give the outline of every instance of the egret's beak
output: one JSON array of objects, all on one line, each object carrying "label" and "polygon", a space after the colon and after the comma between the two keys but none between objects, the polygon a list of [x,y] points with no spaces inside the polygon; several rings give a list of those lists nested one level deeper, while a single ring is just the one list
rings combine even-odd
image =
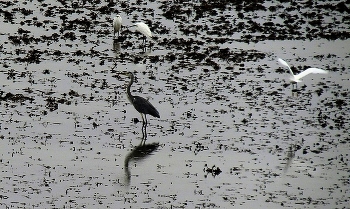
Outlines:
[{"label": "egret's beak", "polygon": [[131,24],[133,25],[125,25],[124,27],[128,28],[128,29],[132,27],[136,26],[136,24]]}]

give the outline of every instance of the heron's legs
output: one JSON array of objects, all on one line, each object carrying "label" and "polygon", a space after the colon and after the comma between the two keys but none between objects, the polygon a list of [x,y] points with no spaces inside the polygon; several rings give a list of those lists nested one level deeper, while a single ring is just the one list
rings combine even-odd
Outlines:
[{"label": "heron's legs", "polygon": [[140,113],[143,121],[143,123],[147,125],[148,124],[147,121],[146,114],[144,114]]},{"label": "heron's legs", "polygon": [[145,143],[147,139],[147,128],[146,130],[147,127],[145,123],[143,123],[142,126],[142,139],[140,145],[140,146],[145,145]]},{"label": "heron's legs", "polygon": [[145,143],[146,139],[146,136],[144,126],[144,122],[142,125],[142,138],[139,146],[141,146]]},{"label": "heron's legs", "polygon": [[140,145],[145,144],[147,137],[147,129],[146,131],[147,125],[147,121],[146,114],[142,114],[141,112],[141,115],[143,120],[142,129],[142,133],[143,135],[142,140]]},{"label": "heron's legs", "polygon": [[146,114],[144,114],[145,120],[144,127],[144,131],[145,135],[144,139],[146,142],[147,137],[147,133],[146,130],[148,122],[147,121]]},{"label": "heron's legs", "polygon": [[[141,113],[140,112],[143,122],[143,124],[147,124],[147,122],[146,115]],[[144,116],[145,116],[145,117],[144,118]]]},{"label": "heron's legs", "polygon": [[144,114],[146,126],[147,126],[148,122],[147,121],[146,114]]}]

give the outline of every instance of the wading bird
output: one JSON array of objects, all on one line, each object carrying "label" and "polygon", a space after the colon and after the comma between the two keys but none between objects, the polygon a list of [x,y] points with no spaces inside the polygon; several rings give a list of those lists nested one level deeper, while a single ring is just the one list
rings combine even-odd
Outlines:
[{"label": "wading bird", "polygon": [[114,17],[113,21],[114,35],[115,38],[115,34],[118,33],[118,38],[119,36],[119,35],[122,23],[122,19],[120,15],[116,15],[118,16]]},{"label": "wading bird", "polygon": [[[156,109],[149,101],[142,97],[138,96],[133,96],[130,91],[131,85],[132,85],[134,81],[134,77],[133,73],[129,72],[122,72],[121,74],[127,75],[131,79],[127,87],[127,96],[129,100],[136,110],[141,114],[143,122],[143,124],[147,125],[147,120],[146,115],[148,114],[153,116],[154,117],[160,118],[159,112]],[[144,114],[144,118],[143,116]]]},{"label": "wading bird", "polygon": [[317,68],[309,68],[302,72],[296,75],[295,76],[287,62],[280,58],[278,58],[278,62],[282,65],[288,68],[292,77],[291,76],[290,80],[297,83],[302,81],[303,80],[299,80],[309,74],[327,74],[328,72],[328,71]]},{"label": "wading bird", "polygon": [[[136,31],[140,32],[142,34],[148,38],[151,39],[153,38],[152,34],[149,27],[144,23],[143,22],[139,22],[135,24],[134,25],[132,25],[136,27]],[[144,40],[145,42],[145,37]]]}]

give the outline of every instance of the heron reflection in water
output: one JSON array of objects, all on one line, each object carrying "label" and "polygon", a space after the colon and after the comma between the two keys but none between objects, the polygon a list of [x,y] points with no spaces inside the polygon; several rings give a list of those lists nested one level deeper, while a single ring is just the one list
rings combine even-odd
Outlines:
[{"label": "heron reflection in water", "polygon": [[132,160],[136,162],[139,162],[146,159],[149,156],[155,151],[156,151],[159,146],[159,143],[155,143],[149,144],[142,143],[138,146],[134,147],[134,149],[126,155],[124,162],[124,166],[126,181],[126,185],[128,186],[130,185],[131,175],[129,164]]},{"label": "heron reflection in water", "polygon": [[130,78],[130,81],[127,87],[127,96],[129,100],[134,107],[141,115],[143,122],[142,131],[144,135],[143,140],[144,141],[146,140],[147,136],[146,131],[146,127],[148,123],[147,120],[147,114],[157,118],[160,118],[159,112],[157,110],[148,100],[142,97],[138,96],[133,96],[131,93],[130,89],[134,81],[134,74],[130,72],[125,71],[120,73],[126,75]]}]

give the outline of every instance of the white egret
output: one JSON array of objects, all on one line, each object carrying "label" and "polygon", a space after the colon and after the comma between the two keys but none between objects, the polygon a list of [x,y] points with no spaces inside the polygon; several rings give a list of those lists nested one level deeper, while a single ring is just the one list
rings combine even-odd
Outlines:
[{"label": "white egret", "polygon": [[296,82],[301,82],[301,80],[299,80],[309,74],[313,73],[314,74],[327,74],[328,72],[328,71],[317,68],[309,68],[302,72],[296,75],[295,76],[287,62],[280,58],[278,58],[278,62],[282,65],[288,68],[292,77],[290,79],[291,81]]},{"label": "white egret", "polygon": [[152,33],[150,30],[150,29],[146,24],[142,22],[137,22],[139,23],[135,23],[134,26],[136,27],[136,31],[140,32],[142,34],[148,38],[151,39],[153,38]]},{"label": "white egret", "polygon": [[114,35],[114,37],[116,33],[118,33],[118,37],[119,37],[119,33],[121,28],[122,23],[122,19],[120,15],[116,15],[118,16],[114,17],[113,21]]}]

